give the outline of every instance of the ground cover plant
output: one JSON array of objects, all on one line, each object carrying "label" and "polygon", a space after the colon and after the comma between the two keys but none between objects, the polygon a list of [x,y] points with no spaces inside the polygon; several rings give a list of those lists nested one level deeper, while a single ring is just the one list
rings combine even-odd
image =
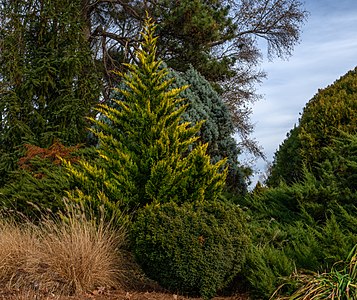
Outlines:
[{"label": "ground cover plant", "polygon": [[[291,296],[283,297],[277,297],[276,299],[286,300],[321,299],[339,299],[349,300],[356,299],[357,295],[357,243],[351,251],[345,261],[336,263],[329,272],[304,274],[296,274],[293,276],[300,286]],[[279,290],[274,294],[278,294]]]},{"label": "ground cover plant", "polygon": [[[258,188],[250,195],[244,199],[238,199],[238,203],[247,207],[252,219],[250,224],[256,256],[260,257],[260,265],[254,255],[247,260],[245,279],[250,283],[250,288],[258,297],[269,298],[276,286],[283,282],[288,273],[295,271],[304,273],[312,272],[315,276],[303,275],[300,280],[311,281],[311,285],[305,287],[306,294],[304,298],[297,292],[304,300],[313,297],[325,299],[325,290],[337,299],[347,299],[349,290],[343,289],[339,291],[326,290],[326,285],[335,286],[342,277],[340,288],[344,283],[344,279],[351,280],[352,286],[355,279],[348,277],[347,272],[333,267],[335,263],[344,260],[357,242],[356,222],[357,218],[356,202],[357,190],[355,177],[357,172],[356,155],[356,93],[356,69],[343,76],[332,85],[320,91],[306,106],[299,125],[293,129],[276,154],[271,175],[267,181],[268,186]],[[292,295],[296,287],[284,285],[284,294]],[[299,285],[299,277],[288,277],[295,285]],[[322,293],[321,295],[313,295],[313,288]]]}]

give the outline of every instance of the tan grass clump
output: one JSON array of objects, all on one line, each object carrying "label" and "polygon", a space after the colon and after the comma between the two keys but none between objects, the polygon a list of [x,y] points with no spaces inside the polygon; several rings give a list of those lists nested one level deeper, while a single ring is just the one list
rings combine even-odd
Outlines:
[{"label": "tan grass clump", "polygon": [[13,222],[8,222],[0,221],[0,284],[9,286],[14,285],[17,279],[24,270],[23,268],[37,250],[37,242],[33,235],[32,227],[17,225]]},{"label": "tan grass clump", "polygon": [[122,258],[119,250],[125,241],[124,229],[114,230],[100,222],[99,224],[74,215],[65,221],[45,221],[40,225],[36,226],[31,224],[19,225],[14,222],[0,222],[0,286],[12,289],[37,290],[42,292],[69,295],[93,290],[99,287],[113,287],[119,284],[121,272]]}]

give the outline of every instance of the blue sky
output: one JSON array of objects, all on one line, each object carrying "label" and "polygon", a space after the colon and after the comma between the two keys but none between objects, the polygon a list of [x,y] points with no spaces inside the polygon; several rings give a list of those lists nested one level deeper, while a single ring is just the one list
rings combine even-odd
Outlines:
[{"label": "blue sky", "polygon": [[[298,121],[299,115],[307,102],[317,93],[318,89],[323,88],[330,84],[353,68],[357,66],[357,0],[305,0],[305,7],[311,14],[302,29],[301,41],[296,47],[291,57],[286,61],[276,59],[270,63],[265,57],[261,68],[267,72],[267,79],[258,87],[257,92],[262,95],[263,99],[253,105],[252,121],[255,125],[254,137],[264,149],[268,161],[272,161],[274,153],[289,132]],[[255,165],[256,175],[253,179],[254,183],[266,167],[266,162],[258,160]]]}]

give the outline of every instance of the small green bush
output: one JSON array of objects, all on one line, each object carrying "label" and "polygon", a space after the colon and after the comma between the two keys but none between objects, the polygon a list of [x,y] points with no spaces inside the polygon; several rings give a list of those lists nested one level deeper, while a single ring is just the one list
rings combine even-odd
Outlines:
[{"label": "small green bush", "polygon": [[269,297],[274,291],[280,282],[282,277],[290,275],[295,269],[294,261],[291,260],[284,251],[283,249],[277,249],[270,245],[258,246],[253,245],[247,255],[247,261],[242,276],[246,281],[251,294],[258,298],[255,299],[269,299]]},{"label": "small green bush", "polygon": [[8,183],[0,188],[0,210],[13,215],[15,211],[17,216],[21,216],[19,222],[25,216],[30,220],[36,222],[46,217],[65,211],[66,207],[63,198],[69,195],[65,191],[75,187],[70,181],[61,159],[65,159],[71,161],[75,164],[79,158],[86,158],[86,160],[93,160],[93,154],[95,149],[90,147],[84,148],[65,146],[56,140],[49,148],[43,148],[33,145],[25,145],[26,151],[18,162],[19,168],[10,175]]},{"label": "small green bush", "polygon": [[218,201],[214,202],[185,203],[181,206],[171,202],[163,204],[151,204],[140,210],[131,230],[132,249],[137,260],[148,277],[157,281],[164,287],[179,293],[193,295],[200,295],[205,299],[209,299],[230,282],[237,273],[242,269],[249,243],[249,237],[245,218],[241,209],[234,204]]}]

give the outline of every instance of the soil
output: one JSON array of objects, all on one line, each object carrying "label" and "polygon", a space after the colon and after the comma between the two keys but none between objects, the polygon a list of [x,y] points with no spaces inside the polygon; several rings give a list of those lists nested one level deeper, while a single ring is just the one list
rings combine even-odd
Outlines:
[{"label": "soil", "polygon": [[[90,293],[84,293],[79,295],[73,296],[62,296],[51,294],[42,294],[38,292],[34,291],[5,290],[0,290],[0,300],[70,300],[169,300],[167,299],[176,300],[202,300],[202,298],[194,298],[177,295],[170,293],[155,291],[137,291],[109,290],[100,289],[94,291]],[[238,295],[223,297],[216,297],[212,299],[216,300],[250,300],[249,296],[242,294],[243,295]]]}]

